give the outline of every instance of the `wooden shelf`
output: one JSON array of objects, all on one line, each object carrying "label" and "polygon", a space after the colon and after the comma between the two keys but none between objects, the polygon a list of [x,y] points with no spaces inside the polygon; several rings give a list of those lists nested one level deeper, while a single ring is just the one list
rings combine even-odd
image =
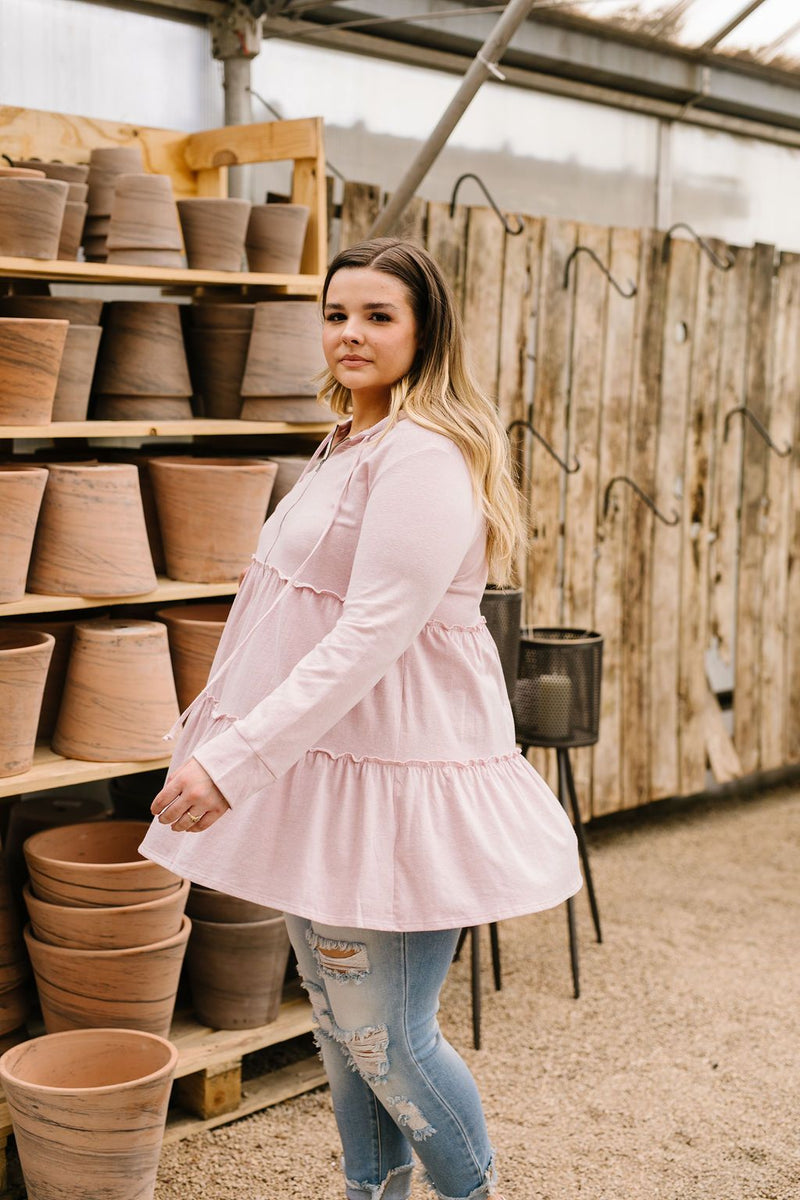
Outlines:
[{"label": "wooden shelf", "polygon": [[241,434],[285,435],[290,434],[325,434],[331,429],[331,422],[300,423],[248,421],[235,419],[223,420],[194,418],[179,420],[91,420],[76,422],[58,422],[42,425],[0,426],[0,439],[50,439],[153,436],[160,437],[181,435],[210,436]]},{"label": "wooden shelf", "polygon": [[23,599],[0,604],[0,618],[23,614],[42,614],[63,611],[99,608],[129,604],[160,602],[166,603],[178,600],[232,596],[238,591],[238,583],[234,581],[213,584],[185,582],[159,577],[157,588],[149,592],[131,596],[94,598],[27,593]]},{"label": "wooden shelf", "polygon": [[36,791],[78,784],[168,767],[170,759],[169,753],[159,759],[137,762],[126,761],[118,762],[97,762],[65,758],[57,754],[48,745],[38,745],[35,750],[33,764],[29,771],[19,774],[0,778],[0,798]]},{"label": "wooden shelf", "polygon": [[118,285],[123,284],[192,289],[207,286],[240,286],[273,288],[278,293],[317,297],[321,290],[324,277],[314,274],[298,275],[210,270],[83,262],[68,260],[42,260],[0,256],[0,276],[20,278],[45,279],[56,282],[111,284]]}]

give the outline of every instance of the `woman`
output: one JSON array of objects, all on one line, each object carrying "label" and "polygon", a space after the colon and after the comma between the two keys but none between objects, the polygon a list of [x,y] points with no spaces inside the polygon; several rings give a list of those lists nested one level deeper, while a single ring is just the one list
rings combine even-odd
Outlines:
[{"label": "woman", "polygon": [[455,302],[437,266],[423,249],[400,241],[379,238],[343,251],[330,266],[323,290],[323,346],[328,369],[319,395],[344,419],[322,443],[299,480],[267,521],[233,607],[206,688],[185,716],[168,781],[153,803],[154,821],[142,853],[201,884],[283,910],[313,1012],[344,1150],[345,1193],[349,1200],[404,1200],[410,1195],[412,1147],[439,1197],[456,1200],[497,1197],[493,1156],[474,1079],[437,1028],[438,998],[461,928],[558,905],[581,887],[573,831],[558,802],[518,750],[499,657],[478,607],[489,572],[498,583],[510,576],[520,537],[519,503],[508,465],[508,446],[495,410],[468,375]]}]

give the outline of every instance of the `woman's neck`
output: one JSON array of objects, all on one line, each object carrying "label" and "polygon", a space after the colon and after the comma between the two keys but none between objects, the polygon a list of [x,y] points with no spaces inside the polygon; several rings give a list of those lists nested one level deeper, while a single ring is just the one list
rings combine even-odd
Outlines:
[{"label": "woman's neck", "polygon": [[371,427],[388,415],[390,408],[390,401],[381,399],[362,401],[353,395],[353,403],[349,436],[359,433]]}]

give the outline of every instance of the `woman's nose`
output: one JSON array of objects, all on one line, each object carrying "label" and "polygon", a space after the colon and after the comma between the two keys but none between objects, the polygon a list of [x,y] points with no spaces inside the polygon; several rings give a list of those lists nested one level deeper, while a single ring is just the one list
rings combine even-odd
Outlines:
[{"label": "woman's nose", "polygon": [[363,338],[363,334],[357,321],[350,319],[345,322],[342,328],[342,339],[348,342],[360,342]]}]

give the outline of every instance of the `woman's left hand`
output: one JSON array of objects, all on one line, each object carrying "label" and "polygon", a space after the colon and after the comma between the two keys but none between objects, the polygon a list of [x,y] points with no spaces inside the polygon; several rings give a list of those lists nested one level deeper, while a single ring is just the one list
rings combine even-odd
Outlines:
[{"label": "woman's left hand", "polygon": [[151,811],[164,824],[169,824],[174,831],[197,833],[205,831],[229,810],[230,806],[201,765],[194,759],[189,759],[168,781],[152,802]]}]

